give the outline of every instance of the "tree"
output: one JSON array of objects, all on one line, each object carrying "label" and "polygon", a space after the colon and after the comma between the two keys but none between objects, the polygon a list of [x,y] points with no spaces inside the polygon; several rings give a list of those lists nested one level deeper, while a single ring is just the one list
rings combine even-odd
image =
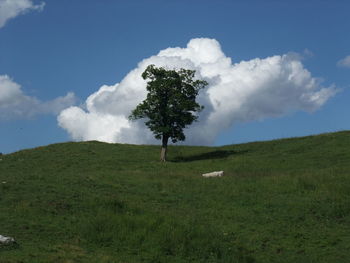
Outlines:
[{"label": "tree", "polygon": [[196,98],[200,89],[204,88],[208,83],[203,80],[194,80],[195,70],[179,69],[181,70],[167,70],[161,67],[158,68],[150,64],[142,74],[143,79],[148,80],[146,88],[148,92],[146,99],[142,102],[134,109],[129,117],[130,120],[145,118],[149,119],[144,123],[153,133],[156,139],[162,139],[161,157],[160,155],[161,162],[166,160],[168,140],[171,139],[173,143],[186,140],[183,129],[199,118],[196,113],[201,111],[205,107],[200,105],[196,102]]}]

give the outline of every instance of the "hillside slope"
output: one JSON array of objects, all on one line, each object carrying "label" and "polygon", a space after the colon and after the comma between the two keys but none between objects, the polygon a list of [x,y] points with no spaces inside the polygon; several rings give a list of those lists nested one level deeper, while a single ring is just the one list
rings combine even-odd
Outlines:
[{"label": "hillside slope", "polygon": [[[350,250],[350,131],[306,137],[217,147],[170,146],[168,163],[159,163],[159,146],[141,146],[92,142],[66,143],[51,145],[0,156],[0,234],[15,237],[18,244],[10,246],[0,246],[0,262],[23,262],[27,263],[54,262],[348,262]],[[201,178],[201,173],[224,169],[226,176],[221,178]]]}]

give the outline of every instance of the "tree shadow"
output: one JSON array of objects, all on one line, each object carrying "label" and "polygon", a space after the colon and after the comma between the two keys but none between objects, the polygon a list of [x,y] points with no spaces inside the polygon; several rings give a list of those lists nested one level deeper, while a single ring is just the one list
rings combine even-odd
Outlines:
[{"label": "tree shadow", "polygon": [[247,150],[242,151],[228,150],[215,150],[217,151],[213,151],[199,154],[195,155],[185,156],[177,156],[170,161],[175,162],[189,162],[201,160],[218,159],[222,159],[232,155],[239,155],[248,152]]}]

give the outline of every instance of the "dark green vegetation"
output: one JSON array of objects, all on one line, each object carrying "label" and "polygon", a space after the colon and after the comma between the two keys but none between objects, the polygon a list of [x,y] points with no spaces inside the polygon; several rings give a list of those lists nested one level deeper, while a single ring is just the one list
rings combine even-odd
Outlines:
[{"label": "dark green vegetation", "polygon": [[[95,142],[68,143],[52,145],[1,156],[0,167],[0,234],[15,237],[19,244],[10,247],[0,246],[0,262],[23,262],[27,263],[54,262],[265,262],[349,262],[350,254],[350,132],[340,132],[332,134],[219,147],[198,147],[172,146],[167,164],[156,161],[159,147],[110,144]],[[220,178],[202,178],[199,174],[216,170],[224,170],[227,176]]]},{"label": "dark green vegetation", "polygon": [[196,102],[196,98],[200,89],[204,88],[208,83],[202,80],[194,80],[195,75],[195,71],[183,69],[177,70],[167,70],[162,67],[158,68],[150,64],[142,74],[143,79],[148,80],[146,89],[148,93],[146,99],[138,105],[132,112],[129,118],[132,120],[143,118],[147,119],[145,124],[153,133],[156,139],[162,139],[162,147],[160,160],[165,161],[166,159],[167,147],[169,138],[174,143],[185,140],[183,129],[199,118],[194,114],[205,108]]}]

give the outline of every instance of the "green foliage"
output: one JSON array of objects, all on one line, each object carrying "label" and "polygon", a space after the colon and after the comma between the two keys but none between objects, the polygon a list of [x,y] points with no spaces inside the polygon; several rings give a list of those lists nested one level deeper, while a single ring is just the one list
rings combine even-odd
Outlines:
[{"label": "green foliage", "polygon": [[[1,156],[0,167],[0,235],[15,237],[17,245],[0,247],[0,263],[93,262],[107,263],[162,262],[170,263],[205,262],[287,262],[341,262],[348,262],[350,255],[350,131],[332,134],[219,147],[203,147],[171,146],[169,162],[162,164],[154,160],[158,146],[139,146],[90,142],[56,144]],[[201,173],[224,169],[226,176],[219,178],[201,178]]]},{"label": "green foliage", "polygon": [[134,119],[147,118],[146,125],[154,134],[156,139],[161,139],[162,137],[169,138],[174,142],[186,140],[183,129],[199,118],[194,114],[200,111],[204,108],[196,102],[196,98],[200,89],[204,88],[208,82],[201,80],[194,80],[195,71],[183,69],[177,70],[167,70],[163,68],[158,68],[153,65],[149,65],[142,75],[143,79],[148,80],[147,87],[148,94],[146,99],[133,110],[129,118]]}]

